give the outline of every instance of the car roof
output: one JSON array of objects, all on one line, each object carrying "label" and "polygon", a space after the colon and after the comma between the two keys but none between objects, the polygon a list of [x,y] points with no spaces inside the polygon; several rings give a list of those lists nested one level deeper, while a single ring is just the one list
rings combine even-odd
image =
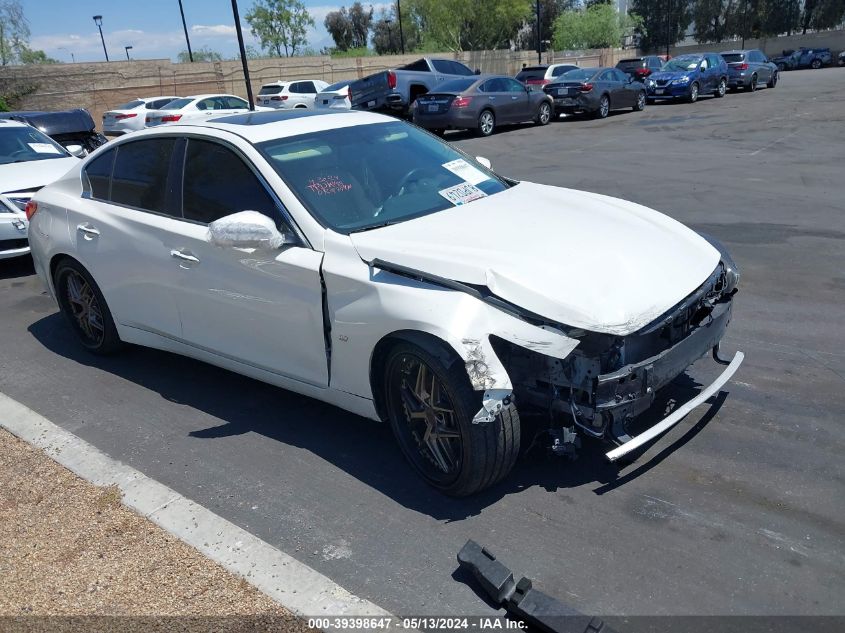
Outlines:
[{"label": "car roof", "polygon": [[179,99],[188,99],[199,100],[208,98],[219,97],[235,97],[241,99],[245,101],[242,97],[226,93],[208,93],[210,94],[191,95],[184,97],[179,97]]},{"label": "car roof", "polygon": [[721,55],[730,54],[738,54],[742,53],[742,54],[754,51],[758,51],[760,49],[738,49],[734,50],[730,50],[720,52]]},{"label": "car roof", "polygon": [[149,135],[196,131],[200,128],[210,131],[218,130],[233,133],[252,143],[258,143],[268,140],[293,136],[307,133],[361,125],[397,121],[394,117],[369,112],[344,110],[327,110],[293,109],[291,110],[257,111],[234,115],[224,115],[203,121],[154,127],[132,134],[134,138]]}]

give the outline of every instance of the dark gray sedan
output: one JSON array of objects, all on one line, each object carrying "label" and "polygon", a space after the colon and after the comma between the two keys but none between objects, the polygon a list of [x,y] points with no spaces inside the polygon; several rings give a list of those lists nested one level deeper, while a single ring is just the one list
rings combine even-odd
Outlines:
[{"label": "dark gray sedan", "polygon": [[554,99],[554,107],[557,114],[561,112],[571,114],[578,112],[588,113],[597,118],[605,118],[611,110],[629,107],[636,111],[641,111],[646,107],[646,85],[616,68],[597,67],[573,70],[563,75],[554,83],[544,86],[545,93]]},{"label": "dark gray sedan", "polygon": [[742,89],[753,91],[763,84],[770,88],[774,88],[777,83],[779,70],[777,65],[771,62],[763,52],[757,49],[735,50],[721,53],[728,65],[728,87],[732,90]]},{"label": "dark gray sedan", "polygon": [[541,91],[533,91],[514,79],[506,76],[490,75],[481,75],[448,81],[436,86],[434,90],[417,98],[412,109],[414,124],[441,134],[445,129],[471,129],[481,136],[490,136],[499,125],[533,121],[540,125],[548,124],[552,115],[552,99]]}]

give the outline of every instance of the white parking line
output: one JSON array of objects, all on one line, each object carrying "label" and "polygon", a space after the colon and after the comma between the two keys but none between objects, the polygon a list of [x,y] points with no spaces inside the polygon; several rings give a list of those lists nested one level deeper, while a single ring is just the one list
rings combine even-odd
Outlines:
[{"label": "white parking line", "polygon": [[240,576],[279,604],[301,617],[354,616],[392,617],[388,612],[369,601],[355,596],[322,574],[157,481],[118,461],[4,394],[0,392],[0,426],[32,445],[45,451],[47,455],[79,476],[99,486],[117,485],[123,493],[123,503],[232,572]]},{"label": "white parking line", "polygon": [[775,140],[752,152],[747,155],[754,156],[765,150],[799,133],[800,130],[795,130],[793,132]]}]

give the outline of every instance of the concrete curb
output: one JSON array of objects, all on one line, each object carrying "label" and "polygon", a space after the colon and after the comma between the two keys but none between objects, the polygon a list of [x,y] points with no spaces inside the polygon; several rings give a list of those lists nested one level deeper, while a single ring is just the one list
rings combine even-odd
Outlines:
[{"label": "concrete curb", "polygon": [[99,486],[117,485],[123,494],[123,503],[232,572],[242,577],[259,590],[296,615],[303,617],[355,616],[392,617],[388,612],[369,601],[355,596],[325,576],[177,492],[118,461],[0,392],[0,426],[33,446],[44,450],[47,455],[82,478]]}]

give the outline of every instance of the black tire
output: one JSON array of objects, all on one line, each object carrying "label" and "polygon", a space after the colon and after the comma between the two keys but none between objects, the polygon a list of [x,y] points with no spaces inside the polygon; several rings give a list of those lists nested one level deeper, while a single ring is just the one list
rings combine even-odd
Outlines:
[{"label": "black tire", "polygon": [[637,96],[636,104],[632,107],[634,111],[642,111],[645,109],[647,100],[645,91],[640,91]]},{"label": "black tire", "polygon": [[104,355],[113,354],[121,349],[122,345],[107,304],[99,288],[89,273],[79,264],[73,260],[66,259],[58,264],[54,274],[54,286],[60,310],[84,347],[93,354]]},{"label": "black tire", "polygon": [[539,106],[537,115],[535,119],[535,123],[539,125],[547,125],[551,121],[552,115],[552,107],[548,102],[544,101]]},{"label": "black tire", "polygon": [[773,71],[770,79],[767,83],[767,88],[775,88],[777,84],[779,78],[778,74],[779,75],[778,71]]},{"label": "black tire", "polygon": [[749,90],[753,92],[757,90],[758,80],[757,75],[753,74],[751,78],[751,80],[749,84]]},{"label": "black tire", "polygon": [[479,115],[476,131],[479,136],[486,137],[492,135],[495,130],[495,114],[490,110],[483,110]]},{"label": "black tire", "polygon": [[718,86],[714,94],[715,98],[720,98],[724,97],[727,91],[727,82],[725,78],[721,78]]},{"label": "black tire", "polygon": [[[447,367],[440,358],[416,345],[403,342],[392,347],[386,358],[383,382],[389,422],[405,458],[425,481],[445,494],[458,497],[472,495],[493,485],[505,477],[513,467],[520,451],[520,420],[515,406],[511,401],[490,423],[472,424],[473,417],[481,407],[481,393],[472,390],[464,364],[457,357]],[[429,403],[415,394],[419,391],[425,392],[430,383]],[[431,442],[431,430],[440,435]],[[424,365],[425,371],[421,379],[419,371]],[[440,427],[431,427],[431,418]]]},{"label": "black tire", "polygon": [[820,59],[813,59],[811,63],[811,68],[815,70],[820,69],[822,65],[822,63]]},{"label": "black tire", "polygon": [[594,118],[599,119],[603,119],[607,117],[609,113],[610,109],[610,100],[608,95],[602,95],[599,102],[599,106],[592,114]]},{"label": "black tire", "polygon": [[687,96],[687,101],[690,103],[694,103],[698,100],[699,94],[699,87],[697,82],[693,82],[690,88],[689,94]]}]

